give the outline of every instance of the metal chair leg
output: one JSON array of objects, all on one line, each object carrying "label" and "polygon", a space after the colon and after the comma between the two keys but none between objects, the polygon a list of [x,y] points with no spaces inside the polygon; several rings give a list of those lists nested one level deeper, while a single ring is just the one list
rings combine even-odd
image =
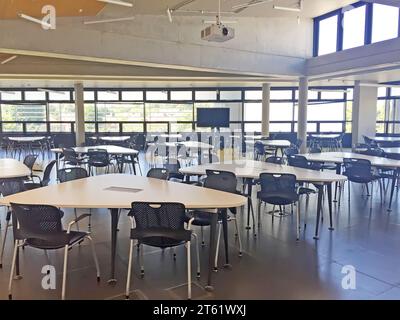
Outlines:
[{"label": "metal chair leg", "polygon": [[17,256],[17,252],[19,245],[19,241],[17,240],[15,240],[14,245],[13,255],[11,268],[9,280],[8,291],[8,296],[9,300],[12,300],[12,284],[14,273],[16,261]]},{"label": "metal chair leg", "polygon": [[235,224],[236,231],[238,235],[239,249],[239,257],[243,256],[242,255],[242,246],[241,237],[239,232],[238,225],[236,217],[231,219],[234,220]]},{"label": "metal chair leg", "polygon": [[143,246],[141,245],[139,245],[140,251],[139,258],[140,262],[139,260],[141,270],[141,274],[140,275],[142,279],[144,276],[144,261]]},{"label": "metal chair leg", "polygon": [[94,242],[93,244],[93,240],[89,234],[86,238],[90,241],[91,249],[92,253],[96,268],[97,281],[99,282],[100,280],[100,270],[97,255],[95,249]]},{"label": "metal chair leg", "polygon": [[216,250],[214,266],[214,271],[217,272],[218,270],[218,264],[219,248],[221,235],[222,227],[222,223],[220,222],[218,222],[218,228],[217,241]]},{"label": "metal chair leg", "polygon": [[5,248],[5,244],[6,242],[8,229],[10,225],[10,220],[9,213],[7,213],[6,222],[6,224],[2,241],[1,251],[0,256],[0,268],[2,268],[3,261],[3,257]]},{"label": "metal chair leg", "polygon": [[187,270],[188,290],[188,300],[192,299],[191,298],[191,250],[190,245],[191,247],[191,241],[187,241],[186,245],[187,251]]},{"label": "metal chair leg", "polygon": [[127,278],[125,295],[126,299],[129,299],[130,289],[130,285],[132,268],[133,258],[133,254],[134,240],[132,239],[130,240],[129,257],[128,267]]},{"label": "metal chair leg", "polygon": [[62,300],[66,300],[65,299],[66,283],[67,273],[68,255],[69,247],[67,244],[64,249],[64,259],[63,270],[62,287]]},{"label": "metal chair leg", "polygon": [[195,241],[196,254],[197,264],[197,270],[196,275],[197,279],[200,279],[200,271],[201,273],[200,266],[200,261],[199,246],[197,234],[196,235],[193,231],[192,235]]},{"label": "metal chair leg", "polygon": [[297,213],[296,216],[296,228],[297,236],[296,240],[299,241],[300,235],[300,203],[298,202],[296,213]]}]

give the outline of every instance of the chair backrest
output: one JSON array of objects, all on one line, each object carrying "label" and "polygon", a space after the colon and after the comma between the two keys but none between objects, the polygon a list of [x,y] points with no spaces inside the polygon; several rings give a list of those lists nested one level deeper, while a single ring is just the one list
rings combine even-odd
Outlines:
[{"label": "chair backrest", "polygon": [[293,156],[288,156],[287,158],[289,166],[313,170],[321,170],[322,166],[320,163],[308,161],[307,158],[301,155],[291,155]]},{"label": "chair backrest", "polygon": [[78,155],[73,148],[63,148],[62,151],[62,153],[64,157],[64,161],[72,162],[73,163],[77,163],[77,159]]},{"label": "chair backrest", "polygon": [[10,179],[0,179],[0,194],[4,197],[15,194],[21,192],[26,191],[26,188],[24,184],[24,180],[19,178],[12,178]]},{"label": "chair backrest", "polygon": [[348,177],[349,179],[354,178],[367,178],[372,176],[371,166],[371,162],[369,160],[363,159],[348,158],[344,158],[343,161],[344,169],[345,167],[344,175]]},{"label": "chair backrest", "polygon": [[204,181],[203,184],[204,187],[217,190],[233,193],[237,193],[237,178],[235,174],[231,172],[226,171],[212,170],[206,170],[206,174],[207,176]]},{"label": "chair backrest", "polygon": [[[29,239],[47,241],[52,240],[58,242],[62,242],[66,240],[65,234],[63,231],[61,219],[63,215],[62,211],[55,207],[44,205],[31,205],[11,203],[13,218],[13,224],[14,234],[17,239]],[[55,238],[57,235],[61,237],[60,239]],[[19,223],[14,223],[16,219]],[[54,237],[49,238],[50,235]]]},{"label": "chair backrest", "polygon": [[58,170],[58,178],[61,183],[65,182],[84,178],[88,177],[88,173],[87,173],[86,169],[79,167],[75,167],[71,168],[66,168]]},{"label": "chair backrest", "polygon": [[38,155],[33,154],[30,154],[26,155],[23,161],[24,165],[25,165],[32,171],[34,165],[38,156]]},{"label": "chair backrest", "polygon": [[294,147],[289,147],[291,148],[286,148],[284,151],[284,153],[287,157],[298,154],[299,152],[298,148]]},{"label": "chair backrest", "polygon": [[154,178],[162,180],[167,180],[169,176],[169,171],[165,168],[153,168],[149,170],[147,174],[147,177],[152,178]]},{"label": "chair backrest", "polygon": [[296,176],[291,174],[281,174],[265,173],[261,173],[259,179],[260,184],[262,193],[272,193],[277,194],[275,193],[290,194],[296,194]]},{"label": "chair backrest", "polygon": [[284,163],[284,158],[279,156],[271,156],[266,159],[266,161],[267,163],[282,164]]},{"label": "chair backrest", "polygon": [[367,144],[369,146],[377,146],[377,143],[375,141],[364,135],[363,134],[363,138],[366,145]]},{"label": "chair backrest", "polygon": [[92,149],[88,149],[87,156],[88,154],[88,164],[91,165],[95,164],[96,165],[102,165],[107,166],[109,163],[109,155],[107,151],[108,150],[102,149],[94,148]]},{"label": "chair backrest", "polygon": [[254,145],[254,151],[256,155],[263,156],[266,154],[265,148],[264,144],[260,141],[256,141]]},{"label": "chair backrest", "polygon": [[295,141],[294,145],[298,150],[300,148],[303,143],[303,140],[299,139],[296,139],[296,143]]},{"label": "chair backrest", "polygon": [[385,153],[383,149],[382,149],[378,147],[370,146],[365,151],[361,151],[360,153],[371,156],[384,157],[385,157]]},{"label": "chair backrest", "polygon": [[136,230],[157,229],[184,230],[185,216],[185,206],[180,203],[159,203],[137,202],[132,202],[131,209],[128,215],[134,217],[136,224]]},{"label": "chair backrest", "polygon": [[322,151],[322,149],[318,146],[314,146],[310,148],[309,151],[311,153],[321,153]]},{"label": "chair backrest", "polygon": [[51,172],[53,168],[57,161],[55,160],[51,160],[53,161],[49,162],[44,171],[43,175],[42,184],[43,186],[47,186],[49,184],[50,180]]}]

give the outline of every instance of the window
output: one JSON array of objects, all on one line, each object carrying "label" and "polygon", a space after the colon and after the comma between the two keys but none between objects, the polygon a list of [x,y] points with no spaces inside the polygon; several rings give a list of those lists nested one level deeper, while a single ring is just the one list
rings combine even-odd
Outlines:
[{"label": "window", "polygon": [[98,91],[98,100],[105,101],[118,101],[119,99],[119,92],[117,91]]},{"label": "window", "polygon": [[168,95],[167,91],[147,91],[146,94],[146,99],[150,101],[163,101],[168,99]]},{"label": "window", "polygon": [[377,122],[376,127],[376,132],[379,133],[384,133],[385,129],[385,127],[384,123],[378,123],[378,121],[383,121],[385,120],[386,108],[386,100],[378,100],[377,105],[377,113],[376,118]]},{"label": "window", "polygon": [[317,55],[322,55],[331,53],[336,52],[337,48],[337,41],[338,19],[338,15],[336,15],[319,21],[318,49]]},{"label": "window", "polygon": [[373,6],[372,34],[372,43],[395,38],[399,36],[399,8],[375,3]]},{"label": "window", "polygon": [[386,97],[388,95],[387,92],[387,87],[379,87],[378,90],[378,97]]},{"label": "window", "polygon": [[343,50],[356,47],[364,45],[365,39],[365,26],[366,6],[364,5],[357,8],[352,9],[344,12],[343,19]]},{"label": "window", "polygon": [[217,91],[196,91],[195,94],[195,100],[205,100],[203,101],[212,100],[216,100],[217,98]]},{"label": "window", "polygon": [[[94,91],[84,91],[84,101],[94,101],[95,99]],[[73,92],[73,98],[75,101],[75,92]]]},{"label": "window", "polygon": [[331,90],[333,91],[322,91],[321,94],[321,99],[324,100],[343,100],[344,98],[344,91],[339,91],[341,90],[335,91]]},{"label": "window", "polygon": [[[193,108],[192,104],[158,104],[146,103],[146,121],[153,122],[171,122],[171,126],[170,128],[171,132],[192,132]],[[178,124],[177,121],[186,121],[191,123]],[[158,127],[151,123],[151,128],[158,128]],[[161,123],[161,128],[165,128],[165,125]]]},{"label": "window", "polygon": [[[118,122],[125,122],[133,121],[144,122],[144,113],[143,104],[139,103],[138,104],[122,103],[99,103],[96,105],[97,109],[97,121],[102,122],[111,122],[109,123],[98,123],[99,132],[119,132],[120,130]],[[126,127],[133,131],[139,131],[143,130],[143,124],[130,124],[130,126]]]},{"label": "window", "polygon": [[123,91],[122,94],[122,100],[129,101],[143,101],[143,91]]},{"label": "window", "polygon": [[192,91],[171,91],[171,100],[176,101],[192,100]]},{"label": "window", "polygon": [[42,100],[42,101],[46,100],[46,93],[41,91],[25,91],[25,100],[31,101],[35,101]]},{"label": "window", "polygon": [[398,87],[392,87],[390,90],[390,95],[392,96],[396,96],[396,97],[400,96],[400,88]]},{"label": "window", "polygon": [[245,91],[245,100],[262,100],[262,91],[260,90],[247,90],[249,91]]},{"label": "window", "polygon": [[86,123],[89,122],[95,122],[96,120],[96,112],[95,105],[93,104],[85,104],[84,107],[85,128],[85,131],[88,132],[95,132],[95,124],[93,123]]},{"label": "window", "polygon": [[[75,106],[76,105],[72,104],[49,103],[49,121],[68,121],[75,122]],[[52,132],[71,132],[71,125],[68,123],[63,124],[59,123],[53,123],[49,125]]]},{"label": "window", "polygon": [[[12,105],[2,104],[1,107],[1,111],[2,121],[8,121],[19,122],[17,121],[46,122],[46,110],[45,105]],[[43,132],[47,131],[45,123],[27,123],[26,128],[28,132]],[[21,124],[13,123],[3,123],[3,131],[21,132],[23,128]]]},{"label": "window", "polygon": [[1,100],[6,101],[13,101],[22,100],[22,95],[20,91],[1,91],[0,94]]},{"label": "window", "polygon": [[260,123],[245,123],[245,132],[261,132],[261,128],[262,108],[262,104],[260,103],[245,103],[244,106],[244,120],[245,122],[250,121],[257,121]]},{"label": "window", "polygon": [[56,101],[69,101],[71,100],[70,91],[49,91],[49,100]]},{"label": "window", "polygon": [[[312,90],[308,90],[308,100],[317,100],[318,98],[318,91]],[[299,98],[299,90],[295,90],[295,100],[298,100]]]},{"label": "window", "polygon": [[242,92],[240,91],[220,91],[220,100],[241,100],[242,98]]},{"label": "window", "polygon": [[292,100],[293,98],[292,94],[294,93],[290,90],[271,90],[270,93],[270,100]]}]

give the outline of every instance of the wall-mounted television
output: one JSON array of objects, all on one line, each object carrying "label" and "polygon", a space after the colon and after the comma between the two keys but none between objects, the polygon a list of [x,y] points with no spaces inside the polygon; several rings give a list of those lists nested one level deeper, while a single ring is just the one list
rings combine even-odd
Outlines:
[{"label": "wall-mounted television", "polygon": [[230,108],[197,108],[197,127],[201,127],[222,128],[226,128],[230,126]]}]

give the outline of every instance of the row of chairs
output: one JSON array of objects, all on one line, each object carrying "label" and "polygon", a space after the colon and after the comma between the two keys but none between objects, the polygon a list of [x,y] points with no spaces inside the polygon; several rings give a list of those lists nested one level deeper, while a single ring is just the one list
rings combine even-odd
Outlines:
[{"label": "row of chairs", "polygon": [[54,138],[51,136],[47,136],[40,140],[33,142],[22,142],[10,140],[8,137],[3,137],[1,143],[1,149],[4,150],[6,156],[10,156],[11,157],[20,159],[22,155],[30,154],[34,153],[40,155],[44,160],[46,153],[49,158],[51,155],[51,149],[55,148]]}]

